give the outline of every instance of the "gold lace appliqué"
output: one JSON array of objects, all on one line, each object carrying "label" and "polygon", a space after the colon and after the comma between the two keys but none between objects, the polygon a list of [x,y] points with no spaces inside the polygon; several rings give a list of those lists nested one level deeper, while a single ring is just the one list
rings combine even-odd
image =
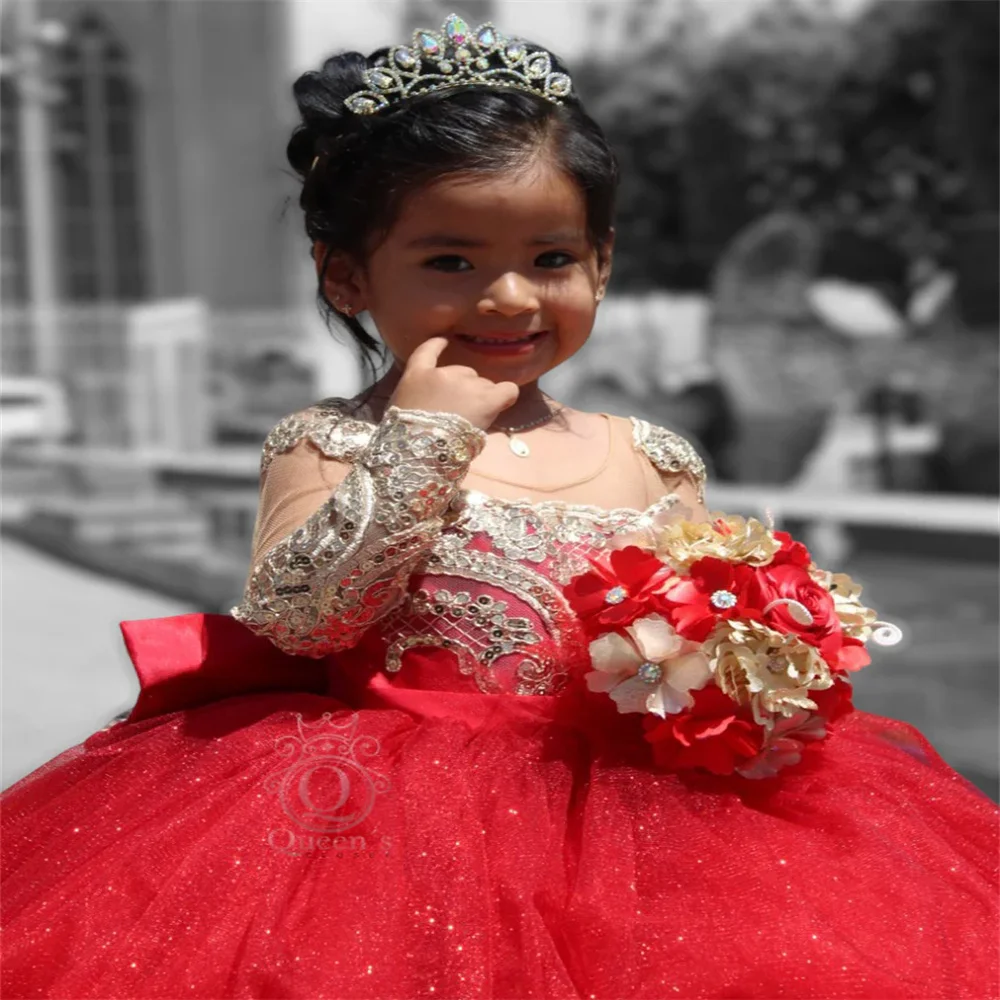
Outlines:
[{"label": "gold lace appliqu\u00e9", "polygon": [[335,398],[317,403],[303,411],[285,417],[270,431],[263,445],[261,460],[261,473],[266,470],[275,456],[291,449],[302,440],[310,440],[325,456],[347,462],[353,462],[369,442],[375,429],[371,423],[345,416],[340,409],[344,402]]},{"label": "gold lace appliqu\u00e9", "polygon": [[694,479],[697,485],[699,502],[704,503],[704,488],[707,474],[704,462],[692,445],[684,438],[669,430],[651,424],[632,416],[633,432],[633,444],[635,448],[645,454],[657,469],[668,474],[686,473]]},{"label": "gold lace appliqu\u00e9", "polygon": [[457,535],[468,543],[480,532],[488,537],[493,548],[509,560],[540,565],[547,562],[546,575],[563,586],[589,566],[587,555],[607,548],[616,536],[634,532],[643,520],[675,506],[680,498],[672,494],[663,497],[645,511],[623,508],[609,510],[587,505],[576,505],[558,501],[533,502],[493,498],[473,491],[463,491],[453,503],[454,519],[448,526],[447,533]]}]

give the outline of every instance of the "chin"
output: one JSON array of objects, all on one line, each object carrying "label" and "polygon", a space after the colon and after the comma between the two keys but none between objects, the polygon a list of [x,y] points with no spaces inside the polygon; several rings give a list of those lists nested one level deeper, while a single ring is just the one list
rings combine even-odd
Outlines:
[{"label": "chin", "polygon": [[523,365],[505,364],[480,364],[474,366],[480,376],[495,382],[513,382],[519,386],[528,385],[538,380],[555,366],[551,364],[544,365],[540,364]]}]

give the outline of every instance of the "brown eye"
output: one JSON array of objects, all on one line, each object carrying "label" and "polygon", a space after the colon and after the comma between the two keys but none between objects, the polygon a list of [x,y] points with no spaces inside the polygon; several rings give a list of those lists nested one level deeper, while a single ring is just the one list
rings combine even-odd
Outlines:
[{"label": "brown eye", "polygon": [[443,255],[431,259],[425,262],[424,266],[431,269],[443,271],[449,273],[454,273],[462,271],[466,269],[471,269],[472,265],[464,258],[457,255]]},{"label": "brown eye", "polygon": [[537,257],[535,262],[536,266],[547,268],[560,268],[572,263],[576,260],[575,256],[567,252],[561,251],[550,251]]}]

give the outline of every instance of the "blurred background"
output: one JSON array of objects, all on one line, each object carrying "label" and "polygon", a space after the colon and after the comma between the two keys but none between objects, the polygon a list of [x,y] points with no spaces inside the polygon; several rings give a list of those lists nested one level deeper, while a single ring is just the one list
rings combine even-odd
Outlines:
[{"label": "blurred background", "polygon": [[[952,765],[996,799],[998,764],[998,2],[977,0],[463,0],[457,12],[544,44],[569,62],[577,88],[614,144],[624,170],[614,281],[587,349],[549,376],[545,388],[571,405],[643,417],[688,436],[710,465],[709,508],[774,519],[810,544],[820,564],[852,573],[882,617],[902,625],[907,638],[855,677],[857,707],[917,724]],[[404,41],[416,26],[438,28],[453,5],[429,0],[349,2],[274,0],[8,0],[0,18],[1,377],[3,786],[129,709],[139,688],[117,633],[118,621],[193,611],[227,611],[243,590],[256,507],[260,442],[277,419],[317,399],[361,389],[359,360],[318,319],[312,268],[284,147],[295,121],[290,82],[334,52]]]}]

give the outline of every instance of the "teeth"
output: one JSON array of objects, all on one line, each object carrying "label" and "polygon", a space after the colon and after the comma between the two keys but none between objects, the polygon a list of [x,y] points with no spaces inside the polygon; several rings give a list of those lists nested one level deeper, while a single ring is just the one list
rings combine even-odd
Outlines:
[{"label": "teeth", "polygon": [[462,335],[462,338],[476,343],[502,345],[527,343],[536,337],[538,334],[532,334],[524,338],[514,340],[507,338],[485,338]]}]

